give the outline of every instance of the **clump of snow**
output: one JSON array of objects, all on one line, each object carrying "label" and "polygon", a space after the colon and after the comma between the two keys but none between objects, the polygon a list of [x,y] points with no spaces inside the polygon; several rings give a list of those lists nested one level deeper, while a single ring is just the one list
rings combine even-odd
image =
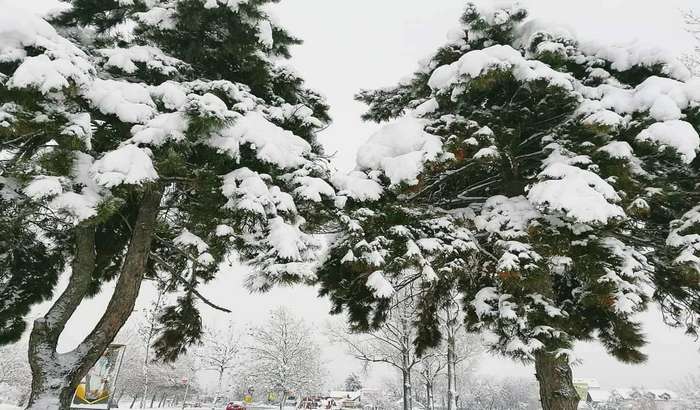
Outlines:
[{"label": "clump of snow", "polygon": [[674,259],[674,264],[681,265],[686,264],[692,266],[696,271],[700,271],[700,235],[693,230],[700,226],[700,206],[697,206],[687,212],[678,220],[671,222],[671,230],[666,241],[667,245],[680,250],[680,254]]},{"label": "clump of snow", "polygon": [[572,219],[584,223],[596,222],[601,223],[606,223],[612,219],[625,217],[624,210],[619,206],[611,202],[619,201],[619,197],[612,186],[594,173],[574,166],[563,164],[554,164],[547,167],[539,176],[546,178],[555,178],[545,180],[535,184],[528,193],[528,198],[532,203],[545,208],[562,212]]},{"label": "clump of snow", "polygon": [[136,63],[145,63],[148,68],[159,72],[165,75],[170,75],[177,72],[177,67],[183,65],[183,62],[175,58],[165,55],[160,49],[150,46],[134,46],[127,48],[110,48],[97,50],[99,53],[108,59],[103,65],[108,68],[115,68],[127,73],[132,73],[136,72],[138,68]]},{"label": "clump of snow", "polygon": [[65,59],[52,59],[44,53],[37,56],[26,58],[15,71],[8,82],[9,88],[20,88],[33,87],[45,94],[49,92],[67,87],[70,85],[69,79],[82,79],[85,74],[70,61]]},{"label": "clump of snow", "polygon": [[499,300],[499,295],[496,288],[492,287],[485,287],[478,291],[474,298],[470,303],[474,308],[476,313],[479,318],[493,316],[496,311],[490,302],[494,301]]},{"label": "clump of snow", "polygon": [[439,103],[435,98],[431,98],[416,107],[413,112],[416,117],[422,117],[434,112],[439,108]]},{"label": "clump of snow", "polygon": [[105,114],[115,115],[122,121],[128,123],[143,123],[155,115],[155,105],[147,88],[140,84],[132,83],[121,81],[96,79],[85,93],[85,97],[98,109]]},{"label": "clump of snow", "polygon": [[662,122],[656,123],[645,129],[637,135],[636,140],[656,143],[674,148],[680,155],[684,162],[689,163],[693,161],[700,147],[700,137],[691,124],[685,121],[676,120]]},{"label": "clump of snow", "polygon": [[161,100],[166,109],[178,109],[187,103],[187,90],[179,83],[172,81],[167,81],[157,86],[150,88],[150,92],[153,98]]},{"label": "clump of snow", "polygon": [[602,125],[610,127],[617,127],[623,125],[625,121],[624,117],[621,116],[613,111],[603,109],[592,114],[585,118],[582,122],[585,124],[598,125]]},{"label": "clump of snow", "polygon": [[91,121],[91,117],[89,113],[80,113],[76,114],[68,114],[69,123],[65,126],[61,132],[62,135],[67,135],[76,137],[85,143],[85,145],[88,149],[92,149],[92,141],[91,141],[93,133]]},{"label": "clump of snow", "polygon": [[24,194],[33,199],[40,199],[57,195],[63,193],[62,180],[60,177],[50,176],[38,176],[23,189]]},{"label": "clump of snow", "polygon": [[206,117],[216,118],[221,120],[225,120],[231,117],[233,113],[229,111],[225,102],[217,96],[208,92],[202,95],[194,94],[189,94],[187,97],[187,101],[185,104],[184,109],[190,113]]},{"label": "clump of snow", "polygon": [[132,137],[129,141],[134,144],[147,144],[155,146],[161,145],[168,141],[180,141],[184,139],[189,123],[186,116],[183,112],[174,112],[161,114],[149,120],[143,125],[136,125],[131,129]]},{"label": "clump of snow", "polygon": [[410,116],[406,116],[383,127],[369,138],[367,142],[359,148],[357,156],[357,164],[360,169],[370,169],[383,171],[393,184],[406,183],[414,185],[418,182],[417,177],[422,171],[424,163],[429,160],[434,160],[442,150],[442,143],[440,138],[424,131],[425,121]]},{"label": "clump of snow", "polygon": [[144,12],[136,13],[134,16],[143,24],[149,26],[157,27],[164,30],[171,30],[176,28],[175,12],[174,8],[152,7],[150,9]]},{"label": "clump of snow", "polygon": [[304,199],[310,200],[314,202],[322,202],[323,197],[332,198],[335,196],[335,191],[324,179],[308,176],[302,176],[294,178],[294,182],[299,185],[294,191],[295,194]]},{"label": "clump of snow", "polygon": [[308,235],[302,232],[298,226],[286,223],[281,217],[276,217],[271,220],[269,224],[269,234],[267,239],[274,248],[279,256],[283,259],[294,261],[298,261],[302,259],[302,253],[307,247]]},{"label": "clump of snow", "polygon": [[612,68],[619,71],[625,71],[637,65],[650,67],[658,65],[662,65],[664,74],[679,80],[687,80],[691,77],[691,73],[684,64],[667,51],[659,48],[650,48],[637,42],[626,44],[608,44],[598,41],[586,41],[579,44],[580,49],[586,54],[599,58],[606,59],[612,63]]},{"label": "clump of snow", "polygon": [[311,152],[311,147],[305,140],[289,131],[279,127],[267,120],[260,112],[250,112],[238,118],[233,125],[224,128],[209,140],[209,144],[223,152],[227,152],[236,159],[239,155],[240,145],[247,143],[256,146],[256,155],[260,160],[274,164],[283,168],[293,168],[298,167],[306,163],[304,156]]},{"label": "clump of snow", "polygon": [[274,44],[273,33],[272,25],[269,20],[265,19],[258,20],[257,30],[257,34],[258,38],[263,45],[268,48],[272,48]]},{"label": "clump of snow", "polygon": [[234,11],[237,11],[240,5],[240,4],[244,3],[249,0],[203,0],[205,8],[209,9],[221,7],[227,7]]},{"label": "clump of snow", "polygon": [[147,151],[132,144],[126,144],[115,150],[108,152],[93,164],[91,171],[94,176],[95,181],[100,185],[108,188],[124,184],[129,184],[138,185],[158,179],[158,175],[154,167],[151,159]]},{"label": "clump of snow", "polygon": [[267,182],[270,178],[269,175],[256,173],[248,168],[240,168],[222,177],[223,179],[222,192],[229,200],[225,206],[227,208],[241,210],[262,216],[269,214],[274,215],[285,212],[296,213],[296,207],[292,196],[285,192],[281,191],[279,187],[275,186],[268,187]]},{"label": "clump of snow", "polygon": [[346,174],[339,172],[333,175],[331,182],[339,190],[338,195],[345,195],[358,201],[375,201],[380,199],[383,192],[383,187],[377,182],[369,178],[364,172],[358,171],[352,171]]},{"label": "clump of snow", "polygon": [[508,45],[496,45],[483,49],[470,51],[465,54],[457,61],[451,64],[442,66],[434,70],[427,84],[434,90],[439,90],[447,88],[455,83],[461,78],[471,79],[476,78],[492,70],[498,69],[505,70],[511,70],[516,78],[521,81],[533,81],[539,79],[548,79],[552,85],[557,85],[569,90],[573,89],[573,78],[568,74],[557,71],[537,60],[526,60],[520,52]]},{"label": "clump of snow", "polygon": [[192,246],[196,248],[200,253],[207,251],[209,247],[200,237],[194,234],[187,229],[183,229],[179,236],[174,238],[173,243],[180,246]]},{"label": "clump of snow", "polygon": [[[76,84],[81,84],[89,80],[94,71],[85,54],[69,41],[59,35],[51,25],[36,15],[22,10],[9,2],[5,1],[1,3],[0,24],[0,62],[22,62],[18,68],[8,81],[8,86],[16,88],[33,87],[45,93],[68,86],[72,80]],[[45,51],[41,54],[29,58],[25,49],[30,47]]]},{"label": "clump of snow", "polygon": [[491,233],[497,233],[502,239],[513,239],[527,235],[527,229],[531,221],[540,217],[540,212],[535,209],[528,199],[522,196],[509,198],[501,195],[496,195],[487,199],[483,206],[480,214],[474,220],[476,228]]},{"label": "clump of snow", "polygon": [[366,286],[372,290],[376,298],[391,298],[395,292],[394,288],[391,284],[384,276],[382,271],[375,271],[369,275],[366,282]]}]

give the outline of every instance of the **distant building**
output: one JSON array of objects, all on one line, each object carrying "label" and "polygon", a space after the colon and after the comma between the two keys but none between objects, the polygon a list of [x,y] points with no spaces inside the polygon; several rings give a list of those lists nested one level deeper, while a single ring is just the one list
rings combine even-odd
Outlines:
[{"label": "distant building", "polygon": [[679,395],[673,391],[666,389],[619,388],[609,389],[589,388],[587,391],[586,404],[589,409],[618,409],[622,410],[626,409],[675,410],[683,410],[684,406],[680,399]]},{"label": "distant building", "polygon": [[338,407],[345,409],[349,409],[362,408],[362,390],[357,391],[333,391],[329,392],[329,397],[334,400]]}]

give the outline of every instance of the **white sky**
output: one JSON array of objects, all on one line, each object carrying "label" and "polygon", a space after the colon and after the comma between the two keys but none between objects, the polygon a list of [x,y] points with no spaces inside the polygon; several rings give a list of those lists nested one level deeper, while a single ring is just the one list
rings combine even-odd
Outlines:
[{"label": "white sky", "polygon": [[[359,118],[363,111],[363,105],[353,101],[353,95],[363,88],[373,88],[395,84],[402,77],[411,73],[419,60],[441,45],[449,28],[455,25],[466,2],[458,0],[286,0],[273,8],[278,18],[292,33],[304,39],[305,44],[294,49],[291,63],[313,87],[325,94],[332,108],[333,124],[320,138],[330,152],[337,152],[336,163],[340,169],[352,169],[356,149],[377,127],[373,124],[363,124]],[[683,32],[678,10],[690,7],[693,0],[531,0],[532,16],[567,25],[586,38],[617,42],[639,41],[677,51],[688,50],[691,39]],[[575,377],[597,378],[603,386],[633,386],[664,387],[686,374],[698,371],[700,362],[699,344],[676,330],[661,325],[658,313],[644,314],[650,345],[644,349],[650,356],[649,362],[640,366],[624,365],[607,356],[597,344],[582,344],[575,350],[584,363],[574,369]],[[277,289],[265,295],[248,295],[240,286],[243,269],[225,269],[218,279],[207,287],[206,292],[217,302],[232,309],[234,319],[240,323],[258,323],[265,318],[270,308],[283,305],[320,328],[328,318],[329,302],[316,297],[315,289],[301,287]],[[61,346],[68,348],[88,332],[106,303],[106,294],[84,305],[61,339]],[[359,370],[360,366],[344,355],[339,347],[326,349],[332,385],[341,381],[349,372]],[[534,369],[500,359],[486,359],[481,366],[483,372],[505,376],[534,374]],[[228,319],[224,315],[205,308],[205,319],[211,325]],[[23,3],[32,8],[42,8],[49,0],[28,0]],[[138,305],[143,306],[150,293],[146,288]],[[371,379],[377,380],[387,371],[375,371]],[[47,307],[35,308],[35,315]]]}]

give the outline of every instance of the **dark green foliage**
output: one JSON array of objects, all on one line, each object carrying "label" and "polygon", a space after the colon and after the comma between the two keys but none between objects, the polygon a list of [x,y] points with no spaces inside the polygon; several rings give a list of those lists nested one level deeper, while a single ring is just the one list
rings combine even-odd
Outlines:
[{"label": "dark green foliage", "polygon": [[[379,267],[340,262],[346,253],[358,249],[360,238],[370,242],[393,238],[377,247],[390,255],[380,269],[395,287],[414,287],[417,299],[418,350],[438,344],[437,313],[445,295],[455,288],[462,295],[467,325],[473,331],[489,330],[496,337],[495,350],[517,359],[531,360],[533,351],[567,352],[577,340],[599,340],[610,354],[625,362],[638,363],[646,359],[640,350],[645,342],[642,326],[633,319],[653,299],[660,303],[669,322],[693,331],[700,306],[700,283],[696,262],[676,263],[679,249],[669,249],[667,239],[683,214],[698,204],[698,159],[687,165],[673,148],[639,140],[638,134],[659,120],[643,109],[621,112],[619,125],[590,120],[583,103],[598,103],[594,88],[603,85],[629,90],[657,76],[668,78],[668,67],[661,63],[615,70],[613,62],[584,53],[573,39],[545,32],[528,33],[528,38],[516,38],[527,12],[516,7],[482,15],[479,7],[469,5],[463,17],[464,35],[438,50],[411,79],[394,87],[362,92],[356,98],[369,106],[363,119],[381,122],[415,114],[427,122],[425,132],[441,137],[443,155],[426,162],[414,185],[390,185],[379,170],[367,169],[366,173],[385,187],[383,200],[359,204],[351,203],[347,215],[359,212],[370,217],[349,218],[360,226],[346,226],[345,238],[337,244],[319,275],[323,295],[330,296],[336,313],[346,310],[351,321],[360,331],[380,325],[388,304],[364,288],[367,276]],[[414,275],[398,274],[402,254],[406,252],[389,233],[398,224],[413,228],[428,210],[466,216],[459,224],[472,232],[477,249],[463,254],[458,264],[450,254],[428,260],[438,278],[430,282]],[[615,204],[625,211],[624,217],[582,222],[570,211],[552,208],[550,203],[530,204],[529,194],[536,185],[566,179],[566,172],[580,172],[594,184],[598,177],[615,191]],[[493,46],[505,46],[517,50],[539,74],[528,77],[512,58],[482,69],[480,75],[457,75],[447,87],[431,89],[429,79],[438,67],[453,64],[458,71],[460,59],[469,52]],[[612,142],[632,149],[635,160],[614,155],[608,149]],[[698,109],[691,105],[682,118],[698,129]],[[439,107],[433,112],[417,114],[409,112],[425,103]],[[396,208],[409,218],[393,220],[390,213]],[[551,175],[542,171],[557,163],[562,166]],[[700,232],[692,223],[681,235]],[[489,58],[479,53],[472,65]],[[644,289],[651,284],[655,289],[650,295]],[[437,232],[421,232],[428,238]]]},{"label": "dark green foliage", "polygon": [[[27,209],[23,209],[22,203],[13,203],[0,198],[0,229],[2,236],[0,243],[0,345],[16,342],[22,335],[26,327],[25,317],[33,305],[51,297],[59,275],[65,266],[64,258],[59,249],[49,247],[46,242],[36,235],[36,226],[23,222],[23,216],[27,213]],[[4,188],[0,183],[0,190]]]},{"label": "dark green foliage", "polygon": [[202,321],[198,309],[194,306],[195,301],[191,295],[178,298],[176,305],[166,307],[159,319],[162,329],[157,339],[153,344],[153,347],[157,357],[167,362],[174,362],[181,355],[186,352],[188,347],[194,344],[199,344],[203,330]]}]

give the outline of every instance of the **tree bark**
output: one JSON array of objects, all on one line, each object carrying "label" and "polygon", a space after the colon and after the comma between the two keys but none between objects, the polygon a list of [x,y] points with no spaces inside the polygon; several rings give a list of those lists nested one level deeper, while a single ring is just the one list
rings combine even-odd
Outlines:
[{"label": "tree bark", "polygon": [[426,381],[427,406],[428,410],[435,410],[434,400],[433,395],[433,386],[432,382],[428,381]]},{"label": "tree bark", "polygon": [[[455,353],[455,339],[450,326],[447,326],[447,382],[447,410],[456,410],[456,399],[455,395],[456,381],[456,373],[455,364],[456,360]],[[450,321],[449,312],[448,310],[448,316],[447,320]]]},{"label": "tree bark", "polygon": [[411,410],[410,398],[411,394],[410,384],[409,377],[406,370],[402,370],[403,392],[403,410]]},{"label": "tree bark", "polygon": [[408,329],[409,327],[408,320],[405,316],[401,318],[402,334],[402,339],[401,343],[402,349],[402,355],[403,401],[403,406],[404,410],[412,410],[412,396],[411,373],[412,365],[410,356],[412,347]]},{"label": "tree bark", "polygon": [[539,383],[540,398],[543,410],[576,410],[578,406],[579,398],[573,384],[572,373],[568,360],[565,356],[556,357],[554,354],[544,351],[540,351],[535,354],[536,377]]},{"label": "tree bark", "polygon": [[33,410],[68,410],[75,390],[82,379],[101,356],[127,320],[133,310],[146,267],[162,194],[162,188],[151,184],[145,188],[127,252],[113,294],[101,319],[89,335],[73,351],[61,354],[56,351],[58,340],[66,324],[84,298],[91,282],[95,264],[95,227],[89,221],[75,228],[76,249],[68,286],[44,317],[35,320],[29,343],[29,360],[32,373],[32,389],[27,408]]}]

